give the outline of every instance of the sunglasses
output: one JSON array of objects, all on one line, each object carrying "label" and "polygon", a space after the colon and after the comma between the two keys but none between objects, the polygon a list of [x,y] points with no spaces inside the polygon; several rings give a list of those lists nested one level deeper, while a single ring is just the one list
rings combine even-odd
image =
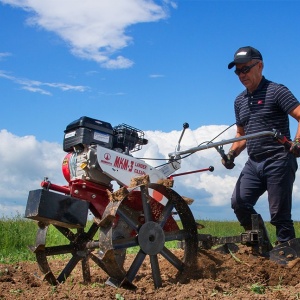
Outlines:
[{"label": "sunglasses", "polygon": [[248,66],[244,66],[241,68],[240,69],[236,68],[234,72],[235,72],[235,74],[239,76],[241,73],[245,74],[247,73],[255,66],[260,62],[258,61],[253,64]]}]

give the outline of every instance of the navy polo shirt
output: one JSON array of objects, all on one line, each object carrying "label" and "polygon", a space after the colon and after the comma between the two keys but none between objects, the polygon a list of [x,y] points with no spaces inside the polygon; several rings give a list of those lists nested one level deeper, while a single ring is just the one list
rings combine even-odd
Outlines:
[{"label": "navy polo shirt", "polygon": [[[299,101],[295,97],[288,88],[281,84],[278,84],[268,80],[263,77],[257,89],[251,94],[246,90],[239,94],[235,100],[234,106],[236,119],[236,124],[243,127],[246,135],[264,131],[270,131],[274,129],[278,130],[290,140],[290,134],[288,114],[292,110],[299,105]],[[247,140],[246,142],[248,154],[249,156],[266,152],[266,151],[279,149],[284,147],[270,136]]]}]

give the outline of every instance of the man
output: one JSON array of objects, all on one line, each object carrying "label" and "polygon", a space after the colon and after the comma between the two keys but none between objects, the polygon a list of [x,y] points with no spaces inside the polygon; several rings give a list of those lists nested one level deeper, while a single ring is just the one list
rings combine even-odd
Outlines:
[{"label": "man", "polygon": [[[234,165],[234,160],[246,147],[249,157],[236,184],[231,200],[232,207],[241,225],[247,230],[252,230],[251,214],[257,214],[254,207],[260,196],[267,190],[271,222],[276,228],[277,243],[282,243],[295,238],[295,234],[293,222],[291,215],[292,201],[292,190],[296,172],[298,167],[296,157],[300,157],[300,109],[299,102],[286,86],[267,80],[262,74],[264,65],[261,53],[253,47],[247,46],[238,49],[234,56],[234,60],[228,64],[228,69],[235,67],[235,72],[239,79],[246,89],[235,98],[234,107],[236,119],[236,138],[249,134],[276,129],[291,142],[288,148],[270,136],[234,142],[227,155],[227,160],[222,160],[223,165],[228,169],[232,169]],[[288,115],[292,116],[299,124],[294,142],[290,141],[289,119]]]}]

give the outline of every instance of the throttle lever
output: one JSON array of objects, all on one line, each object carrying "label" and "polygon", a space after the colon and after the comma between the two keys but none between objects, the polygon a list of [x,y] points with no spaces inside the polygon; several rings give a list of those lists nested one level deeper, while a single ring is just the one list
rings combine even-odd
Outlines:
[{"label": "throttle lever", "polygon": [[278,130],[274,129],[273,132],[274,130],[274,139],[276,139],[279,143],[283,144],[286,149],[289,150],[291,147],[291,142],[282,134]]},{"label": "throttle lever", "polygon": [[[221,157],[225,162],[226,164],[228,160],[227,154],[226,156],[225,152],[223,148],[223,145],[219,145],[221,146],[216,146],[215,148],[219,153]],[[232,163],[234,167],[234,165],[236,164]]]},{"label": "throttle lever", "polygon": [[223,160],[226,162],[228,161],[228,159],[223,148],[223,145],[219,146],[218,148],[218,146],[214,148],[218,151],[218,152]]}]

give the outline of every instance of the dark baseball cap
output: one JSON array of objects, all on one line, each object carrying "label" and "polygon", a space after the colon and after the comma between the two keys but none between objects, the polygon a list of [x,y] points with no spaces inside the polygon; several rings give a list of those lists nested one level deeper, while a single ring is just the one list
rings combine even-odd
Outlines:
[{"label": "dark baseball cap", "polygon": [[250,46],[244,46],[246,47],[242,47],[237,50],[234,55],[234,60],[228,64],[228,69],[230,69],[235,65],[241,63],[246,63],[252,60],[252,59],[256,59],[263,60],[261,53],[256,49]]}]

